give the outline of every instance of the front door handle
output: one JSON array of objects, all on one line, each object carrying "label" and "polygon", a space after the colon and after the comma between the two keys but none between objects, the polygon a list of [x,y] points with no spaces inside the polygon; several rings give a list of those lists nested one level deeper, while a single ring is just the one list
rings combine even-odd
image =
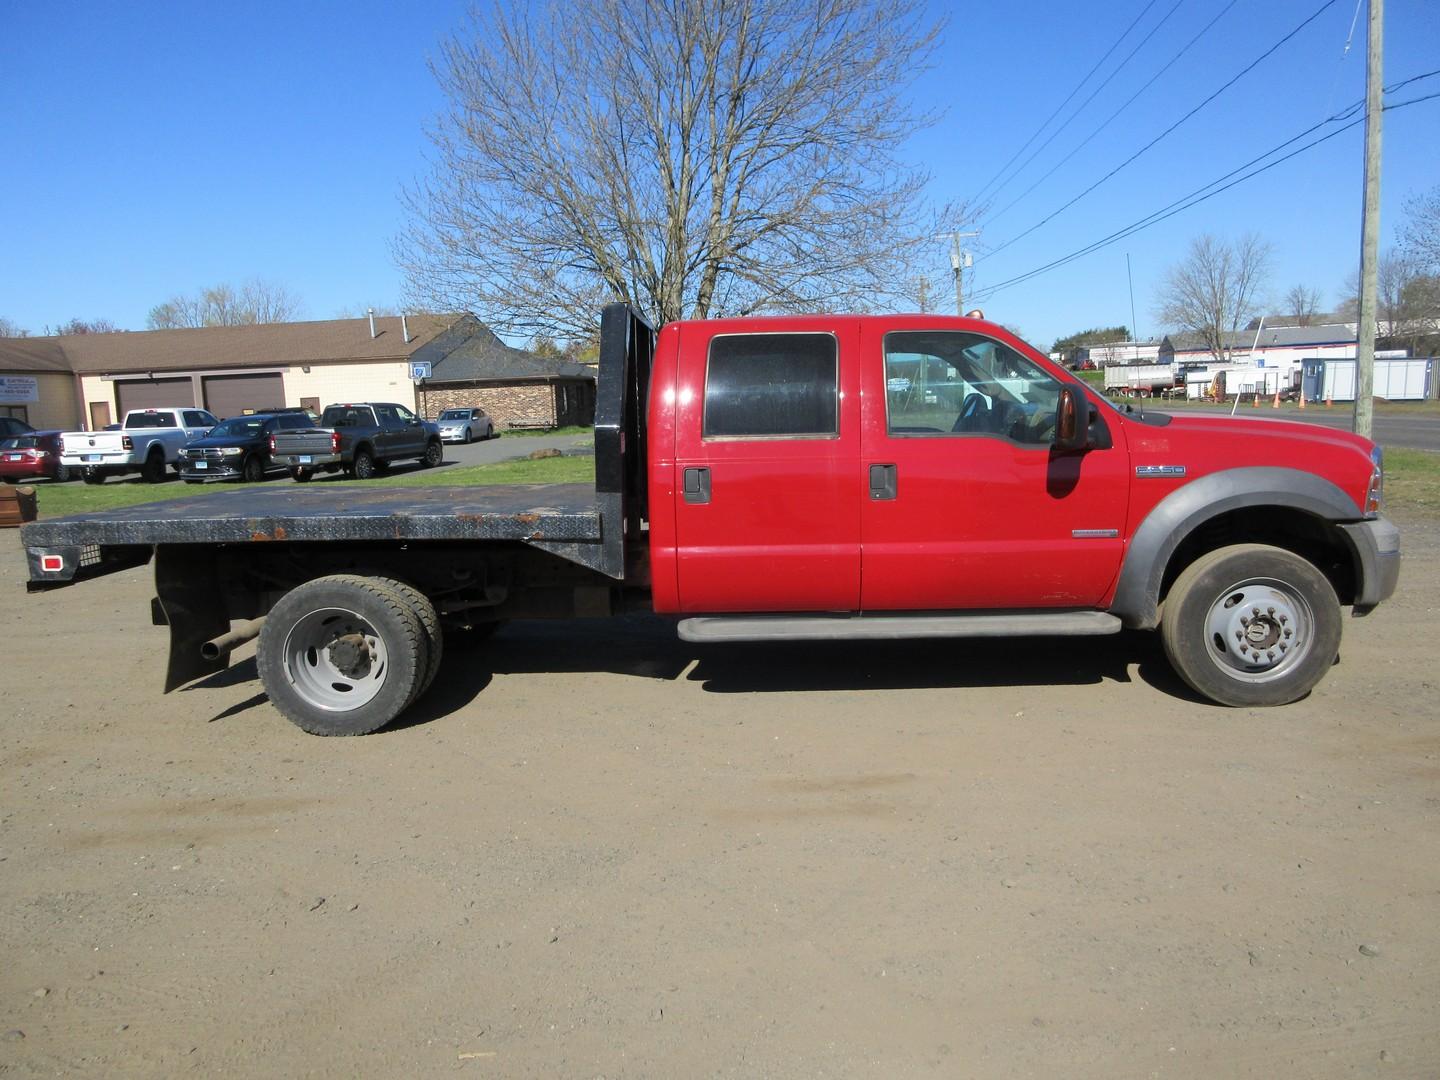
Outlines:
[{"label": "front door handle", "polygon": [[897,467],[893,464],[872,464],[869,468],[870,497],[872,501],[893,500],[897,498]]},{"label": "front door handle", "polygon": [[683,489],[684,501],[688,504],[709,504],[711,497],[711,484],[710,469],[706,467],[688,467],[683,470]]}]

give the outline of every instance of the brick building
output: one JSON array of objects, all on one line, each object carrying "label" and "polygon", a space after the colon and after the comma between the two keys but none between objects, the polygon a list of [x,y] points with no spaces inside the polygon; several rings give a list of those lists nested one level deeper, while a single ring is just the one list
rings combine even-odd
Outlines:
[{"label": "brick building", "polygon": [[550,427],[593,424],[595,405],[595,368],[544,357],[505,345],[491,330],[476,322],[474,327],[457,328],[461,338],[453,342],[443,333],[432,348],[445,356],[433,364],[432,377],[421,389],[421,407],[426,417],[433,418],[446,408],[481,407],[493,418],[497,432],[510,427]]}]

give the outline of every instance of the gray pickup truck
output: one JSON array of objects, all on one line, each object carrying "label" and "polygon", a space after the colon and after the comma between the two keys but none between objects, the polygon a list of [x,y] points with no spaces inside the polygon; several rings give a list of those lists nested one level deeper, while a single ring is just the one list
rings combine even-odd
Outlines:
[{"label": "gray pickup truck", "polygon": [[414,458],[425,468],[441,464],[443,453],[439,430],[434,423],[423,421],[404,405],[393,403],[350,403],[327,405],[317,426],[296,431],[280,431],[271,436],[271,459],[278,465],[283,465],[297,482],[307,481],[317,472],[343,471],[347,476],[368,479],[394,461]]}]

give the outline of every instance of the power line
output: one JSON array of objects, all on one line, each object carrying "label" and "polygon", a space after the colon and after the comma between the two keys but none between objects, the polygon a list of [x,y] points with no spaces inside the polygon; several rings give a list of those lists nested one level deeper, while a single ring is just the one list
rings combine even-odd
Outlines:
[{"label": "power line", "polygon": [[1158,0],[1149,0],[1140,13],[1099,59],[1088,73],[1080,80],[1056,109],[987,183],[974,196],[977,202],[991,186],[1046,128],[1089,80],[1155,4]]},{"label": "power line", "polygon": [[987,219],[992,222],[1025,198],[1095,138],[1132,104],[1148,90],[1226,14],[1240,1],[1231,0],[1228,4],[1168,60],[1123,103],[1043,175],[1003,208]]},{"label": "power line", "polygon": [[1326,0],[1313,13],[1230,79],[1135,153],[1078,194],[1035,224],[975,261],[991,257],[1043,226],[1124,169],[1216,99],[1297,35],[1338,0]]},{"label": "power line", "polygon": [[[1023,173],[1028,165],[1043,153],[1045,147],[1057,140],[1076,119],[1084,110],[1100,93],[1105,87],[1110,85],[1110,81],[1117,75],[1125,69],[1125,65],[1135,58],[1135,53],[1149,45],[1149,40],[1158,33],[1172,15],[1179,11],[1179,7],[1186,0],[1175,0],[1175,5],[1162,16],[1158,23],[1151,27],[1151,32],[1141,38],[1138,44],[1126,54],[1125,59],[1121,60],[1115,67],[1115,71],[1110,72],[1099,86],[1090,91],[1090,96],[1082,101],[1070,115],[1067,120],[1052,132],[1050,137],[1031,151],[1030,156],[1021,161],[1020,166],[1006,179],[991,193],[991,197],[998,196],[1011,180]],[[1031,184],[1024,192],[1007,204],[1002,210],[998,210],[990,219],[993,220],[998,217],[1016,203],[1035,190],[1035,184]],[[1230,0],[1230,6],[1233,7],[1238,3],[1238,0]],[[1074,154],[1073,149],[1069,153]],[[1044,176],[1050,176],[1049,172]],[[1034,183],[1041,183],[1038,180]],[[1041,176],[1041,181],[1045,178]],[[1054,170],[1050,170],[1052,174]]]},{"label": "power line", "polygon": [[[1363,100],[1298,134],[1237,168],[1160,209],[1113,233],[1064,256],[1012,278],[976,290],[971,301],[979,302],[1002,290],[1030,279],[1115,243],[1208,200],[1293,158],[1339,135],[1364,122],[1363,115],[1267,164],[1240,176],[1236,175],[1330,123],[1352,116],[1364,104]],[[1440,91],[1431,94],[1385,105],[1384,110],[1389,111],[1440,98]],[[1396,87],[1437,75],[1437,71],[1398,83]],[[1232,177],[1237,177],[1228,183],[1222,183]]]}]

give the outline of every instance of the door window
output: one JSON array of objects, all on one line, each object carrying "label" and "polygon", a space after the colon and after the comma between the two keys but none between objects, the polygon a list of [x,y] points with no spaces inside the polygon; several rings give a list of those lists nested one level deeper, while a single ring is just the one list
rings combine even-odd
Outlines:
[{"label": "door window", "polygon": [[403,406],[396,405],[395,408],[395,413],[401,425],[415,423],[419,421],[416,415]]},{"label": "door window", "polygon": [[904,331],[885,335],[887,431],[893,437],[921,437],[985,435],[1004,438],[1023,445],[1048,446],[1052,442],[1060,383],[1037,364],[1003,343],[976,333],[952,331]]},{"label": "door window", "polygon": [[838,434],[838,369],[836,340],[831,334],[729,334],[712,339],[708,360],[705,391],[703,433],[705,439],[750,438],[835,438]]},{"label": "door window", "polygon": [[399,426],[399,422],[397,418],[395,408],[388,405],[375,405],[375,412],[379,426],[386,428],[394,428]]}]

